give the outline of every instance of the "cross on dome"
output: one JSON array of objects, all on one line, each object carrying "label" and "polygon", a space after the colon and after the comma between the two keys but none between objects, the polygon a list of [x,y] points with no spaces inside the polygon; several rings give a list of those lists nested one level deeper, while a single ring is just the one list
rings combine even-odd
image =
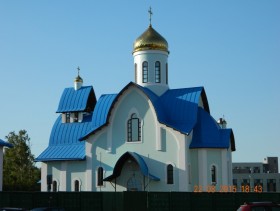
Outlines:
[{"label": "cross on dome", "polygon": [[79,75],[80,69],[78,65],[77,69],[78,71],[78,77]]},{"label": "cross on dome", "polygon": [[151,18],[153,14],[152,12],[152,8],[150,7],[148,11],[149,15],[149,19],[150,25],[151,27]]},{"label": "cross on dome", "polygon": [[80,70],[80,69],[79,65],[77,68],[78,74],[74,81],[75,83],[78,82],[83,83],[83,79],[81,78],[79,74]]}]

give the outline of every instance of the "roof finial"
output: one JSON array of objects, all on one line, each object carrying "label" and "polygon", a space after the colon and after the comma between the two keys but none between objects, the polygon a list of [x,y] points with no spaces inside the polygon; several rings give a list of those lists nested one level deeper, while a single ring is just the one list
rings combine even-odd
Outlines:
[{"label": "roof finial", "polygon": [[83,80],[80,76],[79,74],[80,70],[79,65],[77,68],[78,72],[78,76],[75,78],[74,83],[74,89],[77,90],[81,88],[83,84]]},{"label": "roof finial", "polygon": [[151,18],[153,14],[152,12],[152,8],[150,7],[148,11],[149,15],[149,19],[150,25],[151,27]]},{"label": "roof finial", "polygon": [[77,69],[78,71],[78,77],[79,75],[80,69],[78,65]]}]

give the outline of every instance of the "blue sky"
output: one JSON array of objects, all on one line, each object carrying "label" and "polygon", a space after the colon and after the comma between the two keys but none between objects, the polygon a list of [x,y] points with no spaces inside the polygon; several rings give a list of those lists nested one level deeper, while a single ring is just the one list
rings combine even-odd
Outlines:
[{"label": "blue sky", "polygon": [[32,153],[37,156],[46,148],[53,123],[57,117],[56,110],[64,88],[73,86],[73,81],[77,74],[77,65],[81,70],[80,74],[84,81],[84,85],[93,85],[96,95],[119,92],[128,83],[134,80],[132,49],[134,40],[147,28],[149,23],[148,10],[151,5],[153,11],[152,25],[169,42],[169,88],[178,88],[198,86],[205,86],[212,116],[216,119],[224,115],[229,127],[234,130],[237,151],[233,153],[233,162],[260,162],[266,156],[280,156],[279,120],[280,116],[280,4],[280,0],[226,0],[136,1],[125,0],[121,1],[26,0],[12,0],[6,1],[0,0],[0,71],[1,75],[0,92],[0,138],[4,140],[8,132],[26,129],[30,137]]}]

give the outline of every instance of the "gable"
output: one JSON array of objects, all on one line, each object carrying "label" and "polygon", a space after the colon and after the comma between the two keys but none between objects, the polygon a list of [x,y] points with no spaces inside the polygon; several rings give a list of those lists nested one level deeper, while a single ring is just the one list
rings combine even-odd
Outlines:
[{"label": "gable", "polygon": [[[80,140],[84,140],[93,134],[102,129],[108,125],[111,120],[112,122],[114,118],[119,119],[119,121],[123,121],[122,119],[128,117],[130,111],[137,110],[141,113],[144,113],[149,107],[148,99],[146,95],[140,90],[138,88],[135,84],[131,82],[127,86],[123,88],[119,94],[107,95],[103,95],[98,101],[96,107],[94,111],[94,119],[99,119],[98,124],[96,124],[88,134],[80,138]],[[106,101],[105,98],[109,98]],[[145,115],[143,114],[142,117]]]},{"label": "gable", "polygon": [[[104,109],[100,107],[98,110],[94,109],[94,118],[99,118],[99,115],[106,116],[106,122],[104,117],[102,123],[97,126],[99,127],[95,127],[85,136],[80,138],[80,140],[84,140],[90,136],[91,134],[95,133],[97,129],[100,129],[105,126],[109,123],[109,119],[111,115],[112,110],[121,99],[122,101],[124,93],[129,89],[130,91],[133,87],[142,92],[152,104],[153,108],[155,111],[156,117],[159,122],[178,131],[182,133],[189,134],[195,126],[197,119],[197,109],[201,103],[206,112],[210,113],[209,107],[206,95],[203,87],[199,87],[178,89],[173,89],[166,91],[162,96],[158,96],[150,90],[131,82],[123,88],[119,94],[114,95],[114,99],[109,100]],[[102,105],[104,99],[98,99],[97,105],[103,106]]]},{"label": "gable", "polygon": [[94,108],[96,103],[96,97],[92,86],[84,86],[77,90],[71,87],[69,88],[65,88],[61,97],[60,100],[58,108],[56,112],[58,113],[73,112],[84,111],[89,112],[93,111]]}]

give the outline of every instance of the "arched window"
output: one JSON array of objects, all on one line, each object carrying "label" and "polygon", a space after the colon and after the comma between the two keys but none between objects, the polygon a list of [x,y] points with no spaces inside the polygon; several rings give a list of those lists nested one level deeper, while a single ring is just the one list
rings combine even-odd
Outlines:
[{"label": "arched window", "polygon": [[77,180],[75,180],[74,183],[74,190],[75,192],[79,192],[80,190],[80,182]]},{"label": "arched window", "polygon": [[211,179],[212,185],[216,185],[217,181],[216,175],[217,171],[216,173],[216,167],[217,166],[213,165],[211,167]]},{"label": "arched window", "polygon": [[155,66],[155,81],[156,83],[160,83],[161,81],[161,71],[160,68],[161,70],[160,66],[160,62],[158,61],[156,61]]},{"label": "arched window", "polygon": [[147,83],[148,81],[148,62],[146,61],[145,60],[142,64],[142,81],[143,83]]},{"label": "arched window", "polygon": [[166,84],[168,84],[168,63],[166,63]]},{"label": "arched window", "polygon": [[127,141],[130,142],[136,142],[141,140],[141,124],[140,120],[135,113],[133,113],[127,123]]},{"label": "arched window", "polygon": [[135,70],[135,83],[137,83],[137,64],[136,62],[134,66]]},{"label": "arched window", "polygon": [[52,183],[53,187],[53,192],[57,192],[57,181],[53,181],[53,185]]},{"label": "arched window", "polygon": [[170,164],[168,164],[167,167],[167,184],[174,184],[173,175],[173,166]]},{"label": "arched window", "polygon": [[104,175],[103,168],[101,167],[99,167],[97,171],[97,177],[98,175],[97,182],[97,186],[103,186],[103,173]]}]

